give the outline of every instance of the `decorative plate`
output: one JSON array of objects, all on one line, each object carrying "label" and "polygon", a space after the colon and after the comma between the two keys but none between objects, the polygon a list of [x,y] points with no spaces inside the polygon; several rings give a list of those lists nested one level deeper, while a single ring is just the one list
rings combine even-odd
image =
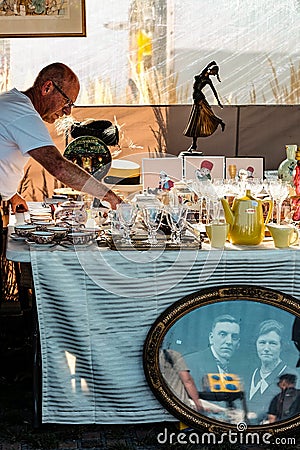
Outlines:
[{"label": "decorative plate", "polygon": [[112,159],[109,149],[103,141],[93,136],[83,136],[76,138],[69,143],[64,152],[64,156],[69,160],[75,163],[91,174],[97,179],[100,180],[107,174],[110,168]]}]

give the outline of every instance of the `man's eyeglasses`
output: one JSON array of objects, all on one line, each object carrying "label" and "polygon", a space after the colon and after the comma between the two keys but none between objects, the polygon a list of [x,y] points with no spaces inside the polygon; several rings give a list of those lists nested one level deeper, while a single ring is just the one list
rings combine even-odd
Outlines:
[{"label": "man's eyeglasses", "polygon": [[57,90],[67,101],[65,107],[68,106],[66,107],[72,108],[74,105],[75,107],[74,103],[65,93],[53,80],[51,80],[54,86]]}]

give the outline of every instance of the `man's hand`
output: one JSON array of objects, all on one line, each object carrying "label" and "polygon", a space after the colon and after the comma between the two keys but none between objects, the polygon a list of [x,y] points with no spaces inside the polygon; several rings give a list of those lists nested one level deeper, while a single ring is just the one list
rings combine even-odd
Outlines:
[{"label": "man's hand", "polygon": [[15,213],[17,208],[19,212],[23,212],[28,211],[28,206],[25,200],[17,193],[9,199],[10,204],[12,213]]},{"label": "man's hand", "polygon": [[103,200],[110,203],[111,207],[111,209],[115,210],[116,209],[118,204],[122,203],[123,201],[120,197],[113,193],[113,191],[109,191],[103,198]]}]

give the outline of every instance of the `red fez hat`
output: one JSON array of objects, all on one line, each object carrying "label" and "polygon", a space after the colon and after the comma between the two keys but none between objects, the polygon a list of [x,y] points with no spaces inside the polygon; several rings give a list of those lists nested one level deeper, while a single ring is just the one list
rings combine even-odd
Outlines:
[{"label": "red fez hat", "polygon": [[211,171],[213,167],[213,163],[209,161],[206,160],[202,161],[202,162],[200,167],[202,168],[206,168],[210,170]]},{"label": "red fez hat", "polygon": [[248,166],[246,170],[252,173],[254,172],[254,168],[251,166],[249,166],[249,168]]}]

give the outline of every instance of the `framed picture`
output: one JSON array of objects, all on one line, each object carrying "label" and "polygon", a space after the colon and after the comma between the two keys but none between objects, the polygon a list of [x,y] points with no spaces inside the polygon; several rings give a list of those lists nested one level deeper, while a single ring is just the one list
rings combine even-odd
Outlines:
[{"label": "framed picture", "polygon": [[[143,357],[145,374],[150,387],[158,399],[171,413],[185,424],[193,428],[213,430],[217,435],[231,430],[263,435],[267,431],[276,434],[289,428],[296,429],[300,424],[300,406],[297,402],[288,408],[277,409],[279,397],[283,395],[284,389],[279,383],[286,378],[290,383],[291,393],[297,395],[300,377],[299,359],[300,337],[300,320],[299,303],[296,298],[275,290],[253,285],[227,285],[218,287],[204,289],[187,296],[176,302],[164,311],[153,324],[145,340]],[[245,428],[239,428],[239,424],[244,424]],[[268,373],[265,379],[263,373]]]},{"label": "framed picture", "polygon": [[142,177],[143,189],[148,189],[163,188],[162,183],[173,185],[173,183],[182,180],[182,158],[173,157],[169,157],[165,158],[142,158]]},{"label": "framed picture", "polygon": [[196,179],[196,174],[198,179],[201,178],[213,179],[220,178],[224,178],[224,172],[225,158],[222,156],[211,157],[211,156],[204,157],[194,156],[184,156],[184,175],[187,180]]},{"label": "framed picture", "polygon": [[28,0],[23,2],[5,1],[0,3],[0,38],[27,37],[44,37],[71,36],[75,37],[86,36],[85,0],[52,0],[46,1]]},{"label": "framed picture", "polygon": [[240,171],[242,170],[246,177],[246,172],[248,178],[264,178],[264,157],[240,157],[232,158],[230,157],[225,159],[225,178],[229,179],[232,178],[239,178]]}]

